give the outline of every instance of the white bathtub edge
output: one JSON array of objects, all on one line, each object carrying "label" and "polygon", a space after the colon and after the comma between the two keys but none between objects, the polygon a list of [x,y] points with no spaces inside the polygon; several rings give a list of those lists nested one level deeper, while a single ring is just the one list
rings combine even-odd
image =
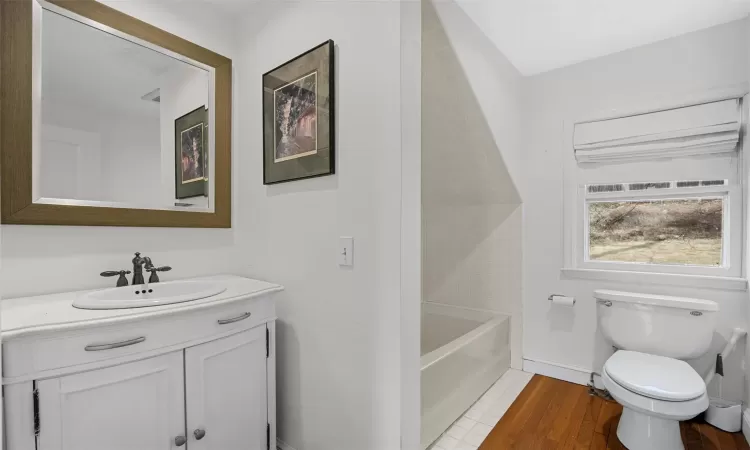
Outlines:
[{"label": "white bathtub edge", "polygon": [[448,315],[465,319],[483,322],[490,320],[499,315],[511,317],[512,316],[511,312],[480,309],[460,306],[448,304],[432,302],[423,302],[422,305],[423,310],[444,315]]},{"label": "white bathtub edge", "polygon": [[[499,355],[492,365],[486,367],[479,375],[484,381],[475,378],[475,383],[467,384],[461,386],[451,394],[451,402],[461,401],[461,398],[470,398],[471,401],[460,407],[455,407],[448,408],[457,410],[458,414],[451,414],[451,421],[441,421],[439,416],[432,414],[425,416],[424,410],[422,415],[421,436],[421,443],[420,450],[426,450],[445,432],[450,428],[451,424],[462,417],[486,392],[495,383],[506,373],[510,370],[510,358],[511,354],[510,349],[506,349],[503,353]],[[439,422],[441,426],[436,426]]]},{"label": "white bathtub edge", "polygon": [[[510,367],[511,354],[510,343],[510,316],[501,313],[470,311],[464,308],[450,310],[441,308],[442,315],[457,317],[477,323],[477,327],[448,343],[421,357],[422,405],[421,444],[422,450],[426,449],[436,439],[456,420],[462,416]],[[461,370],[444,372],[446,367],[456,361],[467,361],[466,355],[472,355],[470,367],[466,367],[466,362],[460,363]],[[477,320],[481,314],[488,318],[485,322]],[[475,320],[464,315],[469,315],[478,314]]]},{"label": "white bathtub edge", "polygon": [[510,317],[503,314],[496,314],[496,317],[458,338],[420,357],[421,371],[428,368],[454,352],[458,349],[471,343],[493,329],[504,321],[510,320]]},{"label": "white bathtub edge", "polygon": [[282,450],[297,450],[295,449],[280,439],[277,438],[277,449]]}]

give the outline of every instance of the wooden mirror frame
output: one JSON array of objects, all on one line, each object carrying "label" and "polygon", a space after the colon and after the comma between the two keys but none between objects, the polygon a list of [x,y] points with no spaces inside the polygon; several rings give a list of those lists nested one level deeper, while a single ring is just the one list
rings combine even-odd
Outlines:
[{"label": "wooden mirror frame", "polygon": [[206,212],[41,204],[33,204],[32,191],[32,64],[33,0],[0,0],[0,221],[5,224],[105,226],[223,228],[231,228],[231,134],[232,60],[93,0],[45,0],[50,3],[86,18],[209,66],[215,68],[214,126],[214,212]]}]

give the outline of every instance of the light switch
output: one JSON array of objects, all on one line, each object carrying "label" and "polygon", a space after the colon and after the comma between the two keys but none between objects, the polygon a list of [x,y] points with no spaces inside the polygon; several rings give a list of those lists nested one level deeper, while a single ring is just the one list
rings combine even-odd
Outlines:
[{"label": "light switch", "polygon": [[338,256],[338,262],[340,266],[353,266],[353,237],[340,237],[339,243]]}]

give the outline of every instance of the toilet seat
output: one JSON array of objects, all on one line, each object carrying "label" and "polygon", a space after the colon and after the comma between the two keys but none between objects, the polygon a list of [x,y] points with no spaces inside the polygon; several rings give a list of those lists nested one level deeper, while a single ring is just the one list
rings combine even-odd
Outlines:
[{"label": "toilet seat", "polygon": [[[602,373],[602,380],[605,387],[616,401],[625,407],[648,415],[678,421],[690,419],[708,409],[709,401],[704,382],[690,366],[679,360],[636,352],[620,350],[610,357],[605,364]],[[668,397],[672,399],[660,399],[650,395],[653,391],[662,397]],[[670,377],[678,377],[682,380],[671,384]],[[687,400],[674,400],[677,398],[690,398]],[[658,372],[663,370],[663,376]]]},{"label": "toilet seat", "polygon": [[709,399],[706,392],[698,398],[686,401],[669,401],[650,398],[631,391],[620,385],[612,379],[605,370],[602,374],[602,380],[605,387],[611,396],[619,403],[625,407],[644,414],[671,420],[679,421],[688,420],[705,411],[709,405]]},{"label": "toilet seat", "polygon": [[632,351],[621,350],[617,352],[608,359],[604,366],[604,371],[619,385],[632,392],[652,399],[676,402],[682,402],[698,398],[706,393],[705,383],[693,368],[683,361],[671,358]]}]

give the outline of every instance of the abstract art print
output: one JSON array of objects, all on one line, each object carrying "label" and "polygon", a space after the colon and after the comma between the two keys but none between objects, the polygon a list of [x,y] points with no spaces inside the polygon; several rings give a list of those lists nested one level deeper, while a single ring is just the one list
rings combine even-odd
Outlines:
[{"label": "abstract art print", "polygon": [[181,199],[207,195],[208,167],[208,122],[208,110],[202,106],[175,120],[175,199]]},{"label": "abstract art print", "polygon": [[181,132],[181,159],[182,169],[180,183],[184,184],[196,182],[204,180],[203,167],[203,139],[204,123],[199,123]]},{"label": "abstract art print", "polygon": [[332,174],[335,172],[334,131],[334,41],[329,41],[264,74],[263,78],[264,164],[264,184],[271,184]]},{"label": "abstract art print", "polygon": [[317,153],[317,72],[312,73],[279,88],[274,91],[274,113],[275,117],[274,130],[274,138],[275,148],[274,161],[279,162],[311,155]]}]

